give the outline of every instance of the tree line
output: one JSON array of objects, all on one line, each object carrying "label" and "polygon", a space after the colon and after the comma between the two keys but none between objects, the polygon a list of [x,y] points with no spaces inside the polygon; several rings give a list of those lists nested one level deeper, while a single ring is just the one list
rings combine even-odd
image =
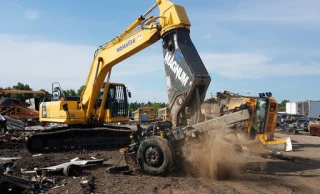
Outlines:
[{"label": "tree line", "polygon": [[[141,102],[136,102],[138,101],[134,102],[129,103],[129,111],[132,112],[136,110],[141,107],[153,107],[156,113],[159,109],[167,106],[167,104],[163,102],[152,102],[148,101],[147,103]],[[52,94],[47,91],[43,89],[40,90],[46,92],[46,97],[42,94],[10,94],[4,95],[2,96],[19,99],[19,100],[25,102],[25,100],[30,98],[43,99],[45,98],[46,101],[50,101],[52,97]],[[28,84],[24,84],[19,82],[17,84],[10,87],[11,86],[2,89],[9,90],[32,90],[32,89]],[[64,94],[67,96],[80,96],[84,88],[84,85],[77,90],[69,89],[71,90],[63,90]],[[278,111],[281,112],[285,111],[287,102],[291,102],[288,100],[282,100],[278,105]]]},{"label": "tree line", "polygon": [[286,110],[286,103],[289,102],[290,102],[290,101],[286,99],[287,100],[282,100],[281,103],[278,103],[278,111],[281,112],[285,112]]},{"label": "tree line", "polygon": [[[46,94],[47,95],[39,94],[15,94],[15,93],[3,95],[1,96],[8,97],[18,99],[22,101],[26,101],[25,100],[30,98],[45,99],[46,101],[50,101],[52,97],[52,94],[44,89],[40,89],[40,91],[44,91]],[[0,89],[9,90],[29,90],[29,91],[33,90],[28,84],[24,84],[20,82],[19,82],[15,85],[7,87],[3,88]],[[85,86],[82,86],[76,91],[72,89],[68,90],[63,90],[64,94],[67,96],[80,96],[81,93],[84,87]]]},{"label": "tree line", "polygon": [[[49,101],[52,99],[52,94],[44,89],[40,89],[40,90],[45,92],[46,94],[47,95],[39,94],[11,94],[1,95],[5,97],[14,98],[20,100],[23,102],[28,99],[33,98],[42,100]],[[139,108],[144,107],[150,107],[154,108],[155,112],[157,112],[159,108],[167,107],[166,106],[167,104],[163,102],[152,102],[148,101],[147,103],[141,102],[139,102],[135,101],[137,102],[131,102],[129,105],[129,112],[133,112]],[[15,85],[11,86],[1,89],[8,90],[33,90],[28,84],[24,84],[20,82],[19,82]],[[63,90],[63,93],[67,96],[80,96],[84,88],[84,85],[77,90],[72,89],[68,90]]]},{"label": "tree line", "polygon": [[129,106],[129,112],[133,112],[138,109],[142,107],[151,107],[154,109],[156,116],[158,111],[161,108],[163,108],[167,106],[167,104],[163,102],[152,102],[148,101],[147,103],[141,102],[142,103],[135,101],[137,102],[130,103]]}]

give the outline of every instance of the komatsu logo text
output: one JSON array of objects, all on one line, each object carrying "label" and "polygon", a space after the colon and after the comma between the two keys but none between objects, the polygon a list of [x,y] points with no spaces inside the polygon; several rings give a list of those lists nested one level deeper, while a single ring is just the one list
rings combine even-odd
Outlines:
[{"label": "komatsu logo text", "polygon": [[[165,57],[164,60],[165,64],[167,64],[173,72],[174,74],[175,72],[175,79],[177,79],[181,82],[183,86],[187,86],[186,85],[189,79],[189,77],[182,69],[179,65],[174,59],[175,58],[174,55],[169,54],[169,52],[167,52]],[[179,52],[177,52],[176,55],[176,59],[180,62],[181,62],[180,57],[182,57],[182,54]]]},{"label": "komatsu logo text", "polygon": [[135,38],[130,40],[129,41],[117,48],[117,52],[121,51],[122,50],[135,43]]}]

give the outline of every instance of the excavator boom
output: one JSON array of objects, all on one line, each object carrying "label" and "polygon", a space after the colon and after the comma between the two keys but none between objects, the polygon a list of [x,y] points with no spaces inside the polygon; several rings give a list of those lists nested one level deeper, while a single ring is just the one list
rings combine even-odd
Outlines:
[{"label": "excavator boom", "polygon": [[[163,48],[164,60],[168,90],[169,103],[171,107],[173,115],[173,122],[176,126],[180,124],[178,120],[181,108],[188,106],[192,106],[194,111],[200,105],[204,98],[206,90],[210,82],[210,77],[203,64],[199,55],[190,38],[189,32],[191,24],[183,7],[172,3],[167,0],[158,0],[154,6],[143,15],[139,16],[125,31],[115,38],[103,45],[99,47],[95,54],[82,96],[81,104],[86,111],[85,119],[89,119],[95,100],[105,78],[108,73],[110,74],[113,66],[130,57],[161,39],[163,39]],[[159,16],[152,16],[146,18],[151,11],[157,7],[159,7],[160,12]],[[194,103],[192,99],[199,99]]]},{"label": "excavator boom", "polygon": [[[190,108],[191,116],[194,116],[194,123],[199,122],[198,113],[200,113],[200,107],[211,79],[199,55],[190,38],[190,22],[184,8],[167,0],[157,0],[155,5],[143,15],[139,16],[133,23],[118,36],[110,41],[101,46],[96,50],[85,86],[81,95],[80,102],[76,104],[63,101],[56,105],[61,110],[52,109],[47,103],[41,108],[46,114],[40,115],[43,122],[58,122],[66,124],[82,124],[97,123],[102,119],[101,116],[93,114],[97,98],[106,76],[110,77],[112,67],[158,41],[162,38],[163,55],[166,74],[167,86],[170,109],[172,113],[172,121],[175,126],[186,125],[186,121],[183,110],[187,107]],[[146,18],[157,6],[160,12],[158,16],[150,16]],[[65,104],[69,104],[70,109]],[[49,119],[48,115],[53,115]],[[74,117],[68,116],[73,114]]]},{"label": "excavator boom", "polygon": [[[116,65],[158,41],[162,38],[163,53],[168,96],[170,105],[169,108],[172,115],[172,122],[174,126],[186,126],[187,122],[184,109],[188,106],[193,125],[199,121],[200,111],[200,106],[204,98],[211,79],[197,51],[190,38],[190,22],[184,8],[167,0],[157,0],[155,4],[143,15],[139,16],[135,21],[118,36],[110,41],[101,46],[96,50],[85,85],[80,97],[73,98],[59,95],[56,101],[50,102],[45,102],[40,105],[40,122],[67,124],[81,128],[69,129],[65,131],[59,131],[51,130],[50,133],[36,134],[29,140],[28,145],[29,150],[40,150],[46,147],[52,148],[64,145],[63,139],[51,141],[56,137],[65,135],[65,139],[74,139],[69,141],[74,143],[81,141],[77,137],[82,136],[88,138],[88,134],[92,132],[93,136],[91,143],[95,145],[94,137],[107,135],[112,136],[113,133],[107,133],[101,128],[108,121],[117,122],[122,122],[125,115],[126,109],[118,110],[119,107],[127,106],[125,86],[110,88],[109,77],[110,79],[112,67]],[[104,142],[108,141],[127,142],[127,140],[122,140],[121,135],[129,137],[128,133],[117,133],[117,137],[107,138],[102,138]],[[116,93],[121,90],[122,98],[114,101],[110,95]],[[159,16],[148,16],[157,6],[159,9]],[[63,91],[60,86],[52,90],[57,92]],[[111,119],[115,114],[118,116],[119,112],[122,112],[121,117],[114,117],[116,119]],[[115,129],[109,126],[109,132]],[[106,76],[108,76],[108,81],[104,83]],[[94,126],[94,130],[86,130]],[[128,131],[128,127],[121,131]],[[122,129],[119,125],[116,130]],[[100,96],[102,88],[104,92]],[[78,148],[82,145],[76,145]]]}]

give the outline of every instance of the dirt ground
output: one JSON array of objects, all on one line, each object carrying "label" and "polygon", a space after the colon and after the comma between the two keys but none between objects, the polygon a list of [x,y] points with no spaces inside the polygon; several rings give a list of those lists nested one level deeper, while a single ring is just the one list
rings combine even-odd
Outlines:
[{"label": "dirt ground", "polygon": [[[16,163],[14,174],[19,176],[21,168],[31,170],[36,167],[45,167],[62,163],[77,157],[85,159],[89,159],[93,157],[105,160],[103,165],[87,168],[86,167],[80,177],[67,177],[61,174],[50,175],[60,184],[65,183],[64,186],[55,189],[51,189],[46,193],[169,193],[255,193],[319,193],[320,189],[320,137],[310,136],[304,132],[297,135],[291,135],[294,151],[284,153],[284,155],[291,157],[286,159],[266,155],[262,156],[253,154],[247,155],[245,161],[241,161],[242,165],[236,173],[230,179],[224,180],[218,180],[214,178],[202,177],[191,175],[187,170],[175,169],[170,173],[163,177],[145,175],[139,171],[135,171],[131,174],[111,174],[106,171],[107,168],[117,163],[121,156],[119,151],[79,151],[63,153],[49,153],[38,156],[33,156],[23,148],[17,149],[1,149],[0,156],[5,157],[20,156],[24,157]],[[80,182],[83,177],[91,177],[93,182],[92,187],[81,188]],[[275,133],[279,137],[290,136],[287,134]],[[238,161],[233,161],[234,164]]]}]

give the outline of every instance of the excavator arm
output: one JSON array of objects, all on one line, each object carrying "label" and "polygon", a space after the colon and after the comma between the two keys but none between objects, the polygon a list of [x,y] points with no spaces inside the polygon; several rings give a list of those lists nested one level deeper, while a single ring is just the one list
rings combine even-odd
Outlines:
[{"label": "excavator arm", "polygon": [[[86,121],[90,123],[91,113],[100,90],[107,75],[110,76],[112,67],[158,41],[162,38],[163,52],[169,102],[172,115],[172,121],[175,126],[187,124],[185,117],[180,117],[180,112],[182,115],[186,112],[180,110],[189,107],[193,122],[197,124],[200,109],[200,105],[204,99],[206,91],[211,79],[201,59],[190,38],[190,22],[186,13],[183,7],[172,3],[168,0],[157,0],[155,5],[144,14],[138,17],[122,34],[103,45],[99,47],[95,53],[91,67],[81,98],[80,108],[85,110]],[[146,18],[156,7],[159,7],[160,12],[159,16],[150,16]],[[152,68],[152,62],[149,67]]]}]

